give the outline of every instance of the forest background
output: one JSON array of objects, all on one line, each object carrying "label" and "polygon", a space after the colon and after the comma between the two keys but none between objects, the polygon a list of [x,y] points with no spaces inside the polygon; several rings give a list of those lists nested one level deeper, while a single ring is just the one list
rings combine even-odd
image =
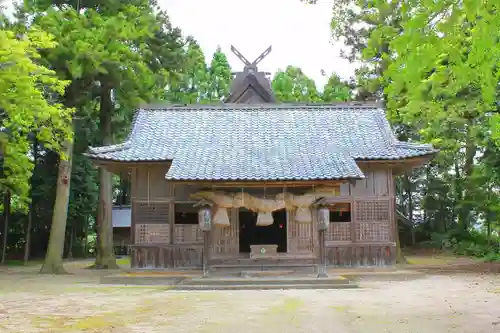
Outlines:
[{"label": "forest background", "polygon": [[[131,0],[124,4],[118,0],[27,0],[16,7],[14,17],[9,20],[0,6],[0,194],[2,198],[0,228],[1,262],[47,257],[43,271],[61,272],[61,258],[96,256],[96,267],[112,267],[116,265],[109,237],[99,237],[111,222],[96,223],[100,197],[107,197],[116,205],[130,205],[129,181],[96,169],[84,154],[89,147],[119,142],[128,134],[135,109],[142,102],[158,101],[174,103],[219,103],[228,95],[232,72],[225,53],[219,47],[208,64],[195,35],[185,37],[153,0]],[[331,38],[345,44],[343,57],[361,64],[352,78],[346,82],[335,73],[325,73],[329,80],[321,89],[299,68],[291,64],[276,72],[272,80],[273,91],[280,102],[378,101],[386,107],[388,116],[400,140],[432,143],[442,151],[430,164],[399,177],[397,183],[397,209],[402,217],[398,223],[401,246],[443,249],[458,254],[480,257],[489,261],[500,260],[500,154],[499,107],[500,18],[498,1],[403,0],[338,0],[332,3]]]}]

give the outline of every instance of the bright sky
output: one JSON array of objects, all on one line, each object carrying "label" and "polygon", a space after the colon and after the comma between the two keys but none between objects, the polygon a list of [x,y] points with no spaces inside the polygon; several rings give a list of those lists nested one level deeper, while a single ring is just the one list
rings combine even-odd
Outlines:
[{"label": "bright sky", "polygon": [[185,34],[195,36],[209,59],[219,44],[227,55],[233,70],[240,70],[243,65],[236,56],[230,52],[231,43],[251,62],[271,44],[274,50],[259,64],[259,69],[273,73],[280,68],[290,65],[301,67],[304,72],[322,86],[326,80],[320,73],[323,68],[328,73],[335,72],[346,79],[354,74],[354,65],[340,58],[340,49],[343,45],[338,43],[332,44],[330,34],[331,7],[334,0],[321,0],[315,5],[307,5],[298,0],[159,0],[162,8],[167,9],[173,24],[181,28]]},{"label": "bright sky", "polygon": [[332,0],[319,0],[317,5],[307,5],[298,0],[159,0],[161,7],[167,10],[174,25],[180,27],[185,35],[192,35],[200,43],[209,61],[218,44],[227,55],[233,70],[242,69],[242,64],[236,56],[230,52],[231,43],[251,62],[271,44],[274,50],[258,65],[260,70],[273,73],[279,69],[291,65],[298,66],[321,87],[327,79],[321,76],[322,68],[327,73],[335,72],[346,79],[353,75],[355,66],[339,56],[342,43],[332,43],[330,37],[330,26]]}]

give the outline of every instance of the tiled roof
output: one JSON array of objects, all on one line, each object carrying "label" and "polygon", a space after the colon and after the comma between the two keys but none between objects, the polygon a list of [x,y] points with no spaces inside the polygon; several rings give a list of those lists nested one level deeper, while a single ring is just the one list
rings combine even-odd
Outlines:
[{"label": "tiled roof", "polygon": [[249,105],[237,104],[224,104],[214,106],[184,106],[144,107],[136,113],[132,130],[126,142],[118,145],[90,149],[89,155],[95,159],[132,162],[149,161],[173,161],[166,178],[173,179],[239,179],[251,180],[363,178],[362,174],[354,160],[398,160],[436,153],[432,146],[397,142],[382,109],[373,105],[349,104],[332,105],[278,104]]}]

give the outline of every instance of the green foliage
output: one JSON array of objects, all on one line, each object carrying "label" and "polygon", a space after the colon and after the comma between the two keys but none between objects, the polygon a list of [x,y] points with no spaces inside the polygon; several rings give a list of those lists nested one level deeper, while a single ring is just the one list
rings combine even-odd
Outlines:
[{"label": "green foliage", "polygon": [[55,49],[57,45],[49,34],[32,26],[22,38],[16,38],[14,31],[0,29],[0,109],[2,113],[0,117],[2,130],[0,149],[2,156],[4,177],[0,179],[0,183],[3,189],[8,188],[22,200],[28,200],[29,181],[33,168],[33,163],[29,157],[30,146],[29,133],[35,133],[37,138],[45,147],[59,151],[63,140],[72,136],[70,124],[73,111],[54,101],[58,95],[64,94],[64,90],[69,82],[63,81],[56,77],[54,72],[38,63],[40,58],[38,49]]},{"label": "green foliage", "polygon": [[287,66],[285,71],[279,70],[275,75],[272,81],[272,89],[275,96],[280,102],[316,102],[320,100],[320,98],[314,81],[305,75],[300,68],[292,66]]},{"label": "green foliage", "polygon": [[204,53],[198,43],[192,38],[188,38],[184,51],[184,65],[178,78],[172,80],[171,85],[169,86],[166,99],[170,102],[187,104],[204,103],[208,102],[210,99],[209,71],[205,59]]},{"label": "green foliage", "polygon": [[[477,240],[463,240],[479,227],[486,236],[499,231],[498,213],[500,198],[498,191],[500,167],[496,145],[499,141],[498,103],[499,81],[498,61],[500,53],[500,17],[498,13],[499,1],[466,1],[460,2],[448,0],[429,1],[417,0],[406,1],[354,0],[339,0],[332,4],[332,38],[345,44],[342,57],[360,63],[355,76],[356,100],[378,99],[386,104],[389,118],[400,140],[432,142],[441,152],[430,165],[401,177],[397,183],[397,202],[399,210],[412,215],[418,231],[426,235],[429,245],[436,242],[441,244],[444,240],[437,241],[430,236],[438,234],[447,239],[451,233],[461,241],[476,244]],[[480,255],[489,249],[476,249],[465,243],[459,251]]]},{"label": "green foliage", "polygon": [[209,73],[209,80],[210,84],[209,89],[209,96],[210,100],[214,101],[222,101],[229,96],[229,89],[232,77],[231,68],[227,59],[226,55],[222,52],[219,46],[213,56],[210,66]]},{"label": "green foliage", "polygon": [[348,82],[343,81],[335,72],[329,78],[327,83],[323,89],[321,96],[321,100],[324,102],[333,102],[337,101],[339,102],[343,101],[343,102],[351,100],[353,96],[352,90]]}]

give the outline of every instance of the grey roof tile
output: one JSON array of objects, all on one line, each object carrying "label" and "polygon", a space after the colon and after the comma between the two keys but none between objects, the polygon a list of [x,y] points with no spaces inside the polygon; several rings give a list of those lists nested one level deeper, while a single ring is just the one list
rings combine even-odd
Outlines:
[{"label": "grey roof tile", "polygon": [[433,154],[437,151],[431,146],[398,142],[395,138],[383,111],[380,107],[354,104],[328,105],[309,105],[271,104],[257,105],[224,104],[215,106],[178,106],[146,107],[137,111],[129,138],[122,144],[105,147],[91,148],[89,154],[92,158],[119,161],[173,161],[167,177],[173,179],[325,179],[364,177],[354,160],[393,160]]}]

